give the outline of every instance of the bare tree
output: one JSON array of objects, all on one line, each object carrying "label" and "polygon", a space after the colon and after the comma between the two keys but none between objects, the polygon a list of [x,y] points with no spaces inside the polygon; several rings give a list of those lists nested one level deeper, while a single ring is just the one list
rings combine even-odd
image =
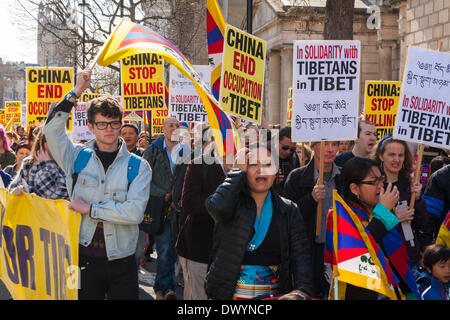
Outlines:
[{"label": "bare tree", "polygon": [[324,35],[324,39],[337,40],[353,40],[353,16],[354,10],[355,0],[327,0],[326,5],[325,14]]}]

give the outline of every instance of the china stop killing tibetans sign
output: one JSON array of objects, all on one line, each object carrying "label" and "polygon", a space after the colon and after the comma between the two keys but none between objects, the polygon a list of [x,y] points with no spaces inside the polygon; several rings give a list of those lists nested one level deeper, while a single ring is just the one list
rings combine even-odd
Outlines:
[{"label": "china stop killing tibetans sign", "polygon": [[78,254],[79,227],[81,220],[80,214],[70,211],[66,200],[52,200],[41,198],[33,194],[24,193],[20,196],[9,194],[6,189],[0,189],[0,205],[3,217],[2,244],[0,256],[0,271],[1,278],[14,300],[76,300],[78,296],[79,281]]},{"label": "china stop killing tibetans sign", "polygon": [[379,141],[388,135],[392,133],[395,125],[395,121],[397,113],[397,109],[400,96],[401,82],[397,81],[366,81],[365,86],[365,105],[364,109],[365,119],[374,123],[376,129],[377,141]]},{"label": "china stop killing tibetans sign", "polygon": [[21,123],[21,101],[5,101],[5,112],[7,124],[12,118],[12,126],[14,126],[14,124],[20,125]]},{"label": "china stop killing tibetans sign", "polygon": [[[73,68],[40,68],[30,67],[26,69],[27,105],[27,120],[28,124],[32,123],[37,124],[45,121],[51,103],[58,103],[73,87]],[[71,120],[69,118],[67,127],[71,132]]]},{"label": "china stop killing tibetans sign", "polygon": [[357,120],[359,116],[358,104],[359,94],[360,48],[360,41],[295,41],[293,52],[293,116],[292,120],[293,136],[293,141],[298,142],[330,140],[352,140],[357,138]]},{"label": "china stop killing tibetans sign", "polygon": [[[170,103],[169,112],[171,116],[176,117],[178,121],[190,123],[201,122],[208,122],[207,114],[203,104],[192,81],[184,76],[174,65],[170,65],[170,84],[169,82]],[[210,65],[193,65],[194,69],[199,73],[206,85],[210,86],[211,70]]]},{"label": "china stop killing tibetans sign", "polygon": [[410,47],[402,85],[401,95],[397,114],[396,123],[393,134],[394,138],[400,139],[412,142],[430,145],[439,148],[449,148],[450,142],[450,54],[443,53],[414,47]]},{"label": "china stop killing tibetans sign", "polygon": [[157,110],[152,110],[151,113],[151,124],[152,122],[151,129],[151,136],[163,134],[163,126],[164,122],[168,117],[170,112],[166,109],[159,109]]},{"label": "china stop killing tibetans sign", "polygon": [[151,109],[158,109],[165,108],[164,99],[164,67],[163,58],[158,55],[150,53],[143,53],[127,57],[121,60],[121,73],[123,105],[125,111],[133,111]]},{"label": "china stop killing tibetans sign", "polygon": [[287,107],[286,116],[286,126],[291,127],[292,119],[292,88],[289,88],[288,93]]},{"label": "china stop killing tibetans sign", "polygon": [[266,42],[262,40],[229,25],[226,25],[221,78],[220,99],[220,103],[223,110],[244,119],[259,123],[261,122],[262,105],[264,80]]}]

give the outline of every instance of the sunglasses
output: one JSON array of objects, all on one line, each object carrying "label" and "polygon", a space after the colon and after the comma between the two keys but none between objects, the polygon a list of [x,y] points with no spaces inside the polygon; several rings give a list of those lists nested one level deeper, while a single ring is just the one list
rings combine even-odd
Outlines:
[{"label": "sunglasses", "polygon": [[293,152],[296,151],[296,147],[292,147],[291,149],[291,147],[282,145],[281,147],[282,149],[287,151],[288,150],[290,149],[292,153]]},{"label": "sunglasses", "polygon": [[387,177],[383,175],[379,177],[378,177],[373,180],[369,181],[362,181],[358,184],[361,184],[374,185],[374,186],[379,184],[380,183],[384,182],[386,178]]}]

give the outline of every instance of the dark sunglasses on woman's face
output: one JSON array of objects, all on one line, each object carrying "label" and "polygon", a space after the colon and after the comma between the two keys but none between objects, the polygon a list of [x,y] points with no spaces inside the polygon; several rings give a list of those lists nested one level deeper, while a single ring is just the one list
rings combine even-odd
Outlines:
[{"label": "dark sunglasses on woman's face", "polygon": [[384,182],[386,178],[383,174],[382,176],[378,177],[377,176],[374,180],[368,181],[361,181],[359,184],[377,185],[380,183]]},{"label": "dark sunglasses on woman's face", "polygon": [[287,151],[288,150],[290,149],[292,153],[293,152],[297,150],[296,149],[295,147],[290,148],[292,147],[286,146],[282,146],[282,149]]}]

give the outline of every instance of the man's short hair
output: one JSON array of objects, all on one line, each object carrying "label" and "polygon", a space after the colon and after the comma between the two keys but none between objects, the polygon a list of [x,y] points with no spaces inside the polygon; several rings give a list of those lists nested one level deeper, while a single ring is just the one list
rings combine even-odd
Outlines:
[{"label": "man's short hair", "polygon": [[292,130],[291,127],[286,127],[282,128],[279,132],[279,141],[280,141],[285,137],[289,138],[290,140],[291,138],[291,134]]},{"label": "man's short hair", "polygon": [[120,118],[121,122],[123,115],[123,110],[121,106],[117,100],[110,96],[103,96],[90,100],[92,101],[88,101],[87,112],[88,123],[94,123],[95,115],[99,113],[104,117],[113,118]]},{"label": "man's short hair", "polygon": [[126,127],[129,127],[134,129],[136,133],[136,135],[139,135],[139,131],[136,125],[129,123],[125,124],[122,127],[122,129]]},{"label": "man's short hair", "polygon": [[367,120],[359,120],[358,123],[358,132],[357,136],[358,138],[360,137],[360,133],[362,129],[361,126],[361,124],[364,124],[372,126],[376,125],[371,121]]}]

